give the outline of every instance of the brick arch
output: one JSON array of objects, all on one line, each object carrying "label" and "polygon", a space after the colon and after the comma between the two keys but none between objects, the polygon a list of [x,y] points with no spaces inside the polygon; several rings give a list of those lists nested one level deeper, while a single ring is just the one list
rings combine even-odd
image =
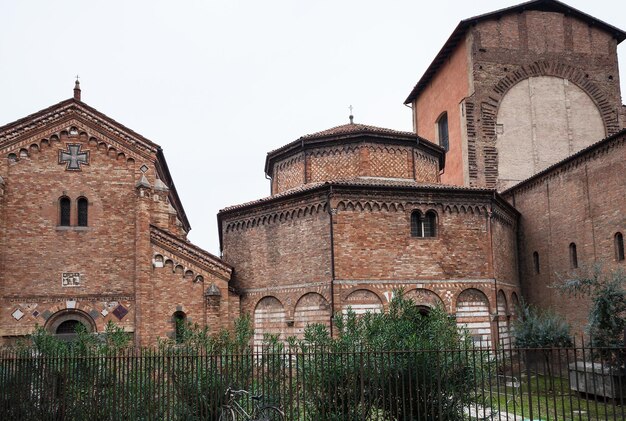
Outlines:
[{"label": "brick arch", "polygon": [[513,316],[517,316],[518,310],[519,304],[520,306],[520,301],[517,293],[512,291],[510,301],[510,314]]},{"label": "brick arch", "polygon": [[[486,99],[476,106],[479,114],[477,116],[483,136],[473,135],[469,142],[470,153],[474,154],[478,143],[474,143],[480,136],[486,139],[481,141],[484,164],[478,164],[478,157],[469,159],[471,185],[480,178],[477,172],[471,167],[486,165],[483,169],[486,186],[493,188],[498,187],[498,150],[493,143],[497,137],[496,126],[498,113],[502,102],[506,94],[519,83],[532,77],[550,76],[566,79],[585,93],[597,107],[606,135],[611,135],[619,131],[619,126],[616,111],[610,106],[613,102],[606,93],[587,77],[585,72],[578,68],[556,61],[542,60],[518,67],[494,84]],[[467,103],[468,120],[474,118],[474,104]]]},{"label": "brick arch", "polygon": [[81,323],[91,332],[97,332],[98,330],[96,322],[87,312],[79,309],[62,309],[52,315],[45,323],[45,329],[54,335],[57,329],[60,324],[66,321],[73,320],[79,321]]},{"label": "brick arch", "polygon": [[441,305],[445,310],[446,306],[440,296],[434,291],[430,289],[426,288],[415,288],[409,290],[404,293],[404,297],[409,299],[413,301],[415,305],[420,306],[433,308]]},{"label": "brick arch", "polygon": [[429,289],[423,288],[417,288],[406,291],[404,295],[405,297],[414,301],[416,305],[420,306],[424,306],[428,307],[433,308],[440,305],[445,309],[447,309],[443,301],[439,295],[435,292]]},{"label": "brick arch", "polygon": [[615,111],[611,106],[612,102],[602,90],[586,76],[585,72],[578,68],[560,62],[559,61],[536,61],[530,64],[521,66],[517,69],[498,81],[495,85],[487,103],[493,108],[493,114],[483,111],[482,121],[484,133],[489,137],[496,137],[495,126],[497,111],[502,100],[508,91],[520,82],[531,77],[548,76],[558,77],[572,82],[587,94],[597,106],[600,111],[607,135],[611,135],[619,131],[619,127]]},{"label": "brick arch", "polygon": [[264,334],[275,334],[283,337],[286,323],[286,314],[284,305],[276,296],[267,295],[258,300],[254,307],[253,323],[254,327],[254,336],[253,340],[255,346],[262,345]]},{"label": "brick arch", "polygon": [[383,298],[373,289],[361,286],[357,286],[346,292],[342,298],[342,313],[346,313],[349,307],[357,314],[363,314],[367,312],[375,312],[377,313],[382,312],[384,306],[383,303]]},{"label": "brick arch", "polygon": [[469,288],[462,291],[457,297],[455,310],[456,312],[457,324],[468,331],[473,340],[482,346],[490,347],[492,338],[490,314],[490,304],[487,295],[483,292],[474,288]]},{"label": "brick arch", "polygon": [[498,341],[501,346],[508,348],[511,344],[511,340],[510,325],[509,320],[510,308],[507,301],[506,295],[502,289],[500,289],[497,294],[496,298],[497,314],[498,336]]},{"label": "brick arch", "polygon": [[295,305],[293,313],[293,329],[292,334],[298,337],[302,337],[304,330],[307,325],[317,323],[330,326],[330,320],[332,313],[328,300],[323,296],[316,292],[307,292],[299,298]]}]

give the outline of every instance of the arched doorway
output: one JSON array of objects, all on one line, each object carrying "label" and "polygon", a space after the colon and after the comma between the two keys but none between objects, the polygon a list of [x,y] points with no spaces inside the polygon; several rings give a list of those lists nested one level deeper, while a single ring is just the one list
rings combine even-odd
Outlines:
[{"label": "arched doorway", "polygon": [[72,341],[76,336],[76,330],[79,326],[83,326],[87,332],[96,332],[97,330],[94,320],[86,313],[79,310],[73,309],[71,310],[63,310],[56,313],[49,318],[45,326],[46,330],[60,339],[66,341]]}]

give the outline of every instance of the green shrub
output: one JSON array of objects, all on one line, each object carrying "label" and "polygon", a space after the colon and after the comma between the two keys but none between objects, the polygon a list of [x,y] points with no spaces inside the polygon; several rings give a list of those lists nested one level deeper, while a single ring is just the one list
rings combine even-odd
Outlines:
[{"label": "green shrub", "polygon": [[[472,343],[464,332],[460,332],[454,320],[441,308],[434,308],[427,316],[423,315],[413,301],[404,297],[402,291],[396,291],[387,312],[367,313],[358,317],[352,310],[335,316],[336,335],[332,338],[326,326],[312,325],[307,327],[302,341],[298,344],[300,351],[298,366],[302,371],[304,385],[302,399],[308,402],[310,419],[353,421],[371,419],[415,419],[419,413],[423,420],[463,420],[463,410],[473,399],[472,386],[477,376],[486,375],[480,369],[489,370],[487,353],[472,348]],[[479,360],[484,365],[479,369]]]},{"label": "green shrub", "polygon": [[512,327],[515,346],[519,348],[541,348],[564,347],[572,345],[572,338],[569,325],[560,315],[548,310],[540,310],[535,307],[529,305],[522,301],[518,309],[519,316],[513,323]]}]

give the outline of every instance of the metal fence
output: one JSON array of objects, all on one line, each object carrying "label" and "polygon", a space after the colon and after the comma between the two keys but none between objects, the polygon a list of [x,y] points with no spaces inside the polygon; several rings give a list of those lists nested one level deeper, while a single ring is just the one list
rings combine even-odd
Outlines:
[{"label": "metal fence", "polygon": [[[340,420],[344,421],[395,420],[626,420],[626,377],[624,349],[573,348],[489,350],[479,347],[451,350],[422,350],[383,352],[351,350],[299,349],[294,352],[282,347],[278,349],[247,350],[241,353],[212,355],[185,348],[173,348],[165,350],[131,350],[93,354],[85,350],[71,354],[38,354],[31,351],[0,350],[0,420],[218,420],[228,386],[263,395],[263,402],[280,407],[288,420]],[[238,403],[250,413],[255,402],[243,395]]]}]

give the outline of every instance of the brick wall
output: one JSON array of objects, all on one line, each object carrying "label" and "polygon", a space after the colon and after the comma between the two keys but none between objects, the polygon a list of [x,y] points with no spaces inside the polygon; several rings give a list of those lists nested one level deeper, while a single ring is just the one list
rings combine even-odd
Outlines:
[{"label": "brick wall", "polygon": [[[624,268],[625,263],[615,261],[614,238],[615,232],[626,232],[626,180],[623,175],[626,170],[626,156],[625,135],[621,133],[587,152],[581,156],[555,168],[544,175],[509,191],[506,196],[521,213],[519,240],[521,282],[525,298],[530,302],[539,306],[552,308],[566,316],[577,332],[582,332],[588,321],[588,300],[565,298],[549,286],[578,272],[571,267],[569,245],[575,242],[579,267],[589,267],[599,262],[606,271],[619,267]],[[540,273],[536,273],[533,258],[534,251],[538,256]]]},{"label": "brick wall", "polygon": [[[334,227],[336,276],[340,279],[474,279],[491,277],[489,266],[490,256],[490,247],[486,214],[484,209],[479,213],[478,208],[466,211],[440,204],[417,204],[424,199],[420,194],[410,198],[418,203],[405,202],[399,207],[378,209],[365,201],[350,197],[339,201]],[[410,216],[412,211],[418,209],[424,212],[433,209],[437,214],[439,231],[436,238],[418,238],[410,236]]]},{"label": "brick wall", "polygon": [[435,143],[439,143],[437,128],[437,122],[443,112],[447,112],[448,116],[449,138],[449,150],[446,154],[446,167],[441,179],[444,184],[467,185],[467,153],[464,134],[465,118],[461,105],[463,99],[470,95],[469,68],[470,70],[468,45],[464,39],[457,46],[428,85],[413,104],[415,128],[417,134]]},{"label": "brick wall", "polygon": [[[216,258],[188,243],[180,216],[170,202],[169,188],[157,178],[158,165],[164,165],[157,156],[157,148],[145,139],[131,141],[126,129],[116,126],[106,118],[70,99],[1,129],[0,190],[0,312],[0,343],[31,333],[37,324],[54,332],[54,327],[67,317],[77,317],[96,332],[102,332],[109,320],[134,333],[137,345],[153,345],[157,338],[170,334],[172,310],[180,306],[201,324],[225,326],[233,310],[238,311],[238,298],[229,294],[227,284],[231,269]],[[153,229],[173,243],[178,264],[172,268],[154,269]],[[82,163],[79,170],[66,170],[66,163],[59,163],[59,151],[68,151],[69,144],[80,145],[80,152],[89,152],[88,163]],[[217,283],[225,303],[212,313],[204,311],[203,285],[207,286]],[[61,226],[59,199],[63,196],[71,200],[70,226]],[[88,199],[87,226],[78,226],[77,201],[79,197]],[[80,274],[73,279],[78,285],[62,286],[62,273]],[[194,274],[203,276],[203,282],[194,282],[189,279]],[[163,256],[173,256],[161,250]]]},{"label": "brick wall", "polygon": [[[436,141],[436,122],[442,111],[448,111],[451,148],[446,157],[446,170],[442,177],[444,183],[504,189],[511,186],[515,180],[524,179],[576,151],[624,127],[621,104],[616,42],[612,35],[573,16],[554,12],[527,10],[520,13],[506,13],[492,19],[480,21],[469,27],[428,84],[413,103],[416,133]],[[556,86],[537,83],[533,98],[538,99],[534,110],[509,98],[511,119],[500,109],[507,94],[522,82],[558,77],[562,85],[569,84],[561,101],[557,107],[546,99],[555,101],[564,93],[543,92]],[[551,148],[535,151],[524,146],[549,137]],[[523,167],[527,172],[515,175]],[[521,156],[523,166],[518,167]],[[508,150],[500,150],[507,144]],[[534,168],[525,168],[526,163]]]},{"label": "brick wall", "polygon": [[[358,312],[369,310],[378,311],[387,306],[396,288],[403,288],[418,305],[431,306],[441,302],[450,313],[457,313],[457,299],[466,289],[475,289],[484,294],[487,316],[481,313],[475,329],[492,329],[488,315],[496,312],[495,286],[488,209],[494,206],[508,223],[494,220],[499,256],[497,273],[504,278],[502,287],[509,298],[514,291],[519,292],[515,259],[515,233],[516,215],[492,200],[492,193],[468,191],[459,196],[450,192],[392,190],[343,185],[316,189],[305,196],[295,194],[229,209],[220,213],[224,260],[235,267],[234,284],[243,293],[242,310],[254,315],[256,342],[260,341],[265,333],[273,332],[284,338],[290,335],[301,335],[307,323],[320,322],[329,325],[331,311],[345,311],[350,305]],[[436,238],[411,238],[410,217],[414,209],[437,211],[438,217],[438,233]],[[331,242],[328,210],[323,208],[313,212],[305,210],[326,206],[327,194],[331,195],[334,265],[331,260]],[[334,268],[335,281],[331,283]]]},{"label": "brick wall", "polygon": [[[500,176],[498,168],[500,158],[496,142],[498,113],[504,96],[518,83],[531,77],[551,76],[565,79],[588,95],[597,108],[606,134],[612,134],[618,131],[620,125],[617,118],[621,105],[619,79],[617,63],[616,42],[612,35],[575,18],[558,13],[529,10],[518,14],[503,15],[500,19],[480,22],[470,30],[473,80],[474,91],[467,100],[477,112],[467,124],[476,128],[475,137],[468,136],[469,165],[478,169],[470,175],[470,185],[497,187]],[[551,157],[549,162],[534,171],[539,171],[546,166],[564,158],[572,152],[566,147],[560,155]],[[531,141],[532,134],[528,129],[515,140],[521,145]],[[586,137],[579,148],[590,144],[602,138],[602,134]],[[559,116],[545,115],[553,109],[549,109],[533,118],[551,121]],[[528,161],[534,159],[520,152]],[[580,130],[585,130],[586,124],[580,124]],[[578,124],[583,116],[574,118]],[[571,140],[566,138],[558,141],[567,142]]]},{"label": "brick wall", "polygon": [[435,183],[439,181],[439,159],[435,153],[417,148],[368,141],[364,138],[361,142],[344,144],[340,143],[329,146],[320,146],[288,157],[273,165],[272,194],[277,194],[310,183],[340,180],[345,180],[362,177],[401,178],[429,183]]},{"label": "brick wall", "polygon": [[[33,143],[28,149],[23,149],[15,161],[2,158],[0,171],[5,182],[2,219],[4,233],[2,237],[0,283],[4,302],[2,316],[2,335],[22,335],[31,331],[36,324],[44,325],[48,317],[57,311],[74,305],[97,320],[101,329],[108,320],[120,321],[111,314],[117,303],[124,303],[126,308],[132,311],[134,303],[135,233],[135,169],[133,165],[95,144],[90,144],[79,136],[70,136],[64,133],[57,141],[55,136],[50,141]],[[67,150],[67,143],[80,143],[90,151],[90,163],[79,172],[65,170],[65,165],[58,164],[58,149]],[[62,195],[71,198],[71,227],[59,227],[59,199]],[[88,199],[88,227],[77,227],[76,201],[80,196]],[[62,272],[77,272],[81,274],[81,285],[77,287],[61,287]],[[132,312],[121,321],[130,332],[134,329]],[[11,315],[18,307],[27,315],[18,321]],[[103,317],[102,310],[109,312]]]}]

